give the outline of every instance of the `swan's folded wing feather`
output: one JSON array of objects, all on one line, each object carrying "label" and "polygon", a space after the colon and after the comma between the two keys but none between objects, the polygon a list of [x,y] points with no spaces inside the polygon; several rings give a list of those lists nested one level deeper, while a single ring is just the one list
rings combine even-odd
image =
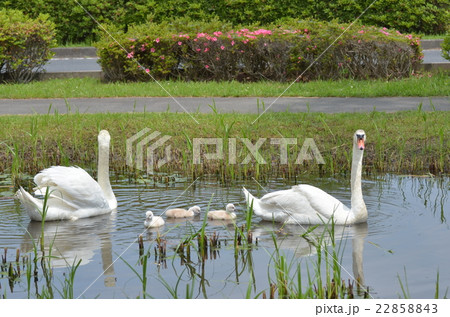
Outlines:
[{"label": "swan's folded wing feather", "polygon": [[285,209],[289,211],[298,207],[298,197],[290,190],[282,190],[269,193],[263,196],[260,200],[261,204],[263,204],[267,208],[278,208]]},{"label": "swan's folded wing feather", "polygon": [[99,184],[85,171],[81,168],[77,167],[71,167],[55,166],[43,170],[34,177],[34,180],[38,188],[42,192],[47,187],[49,187],[50,193],[50,197],[54,199],[60,199],[69,205],[76,209],[93,208],[108,208],[108,204],[101,189]]},{"label": "swan's folded wing feather", "polygon": [[292,186],[292,190],[298,195],[302,195],[306,199],[307,199],[311,207],[320,215],[326,219],[330,219],[334,213],[340,213],[344,210],[348,209],[344,204],[334,197],[327,193],[321,189],[310,185],[303,184],[301,185]]},{"label": "swan's folded wing feather", "polygon": [[263,196],[259,201],[258,206],[262,211],[255,210],[255,213],[260,216],[267,220],[272,221],[270,220],[281,222],[288,220],[292,215],[297,213],[301,210],[307,213],[309,208],[304,208],[306,203],[304,199],[295,194],[291,189],[287,190],[282,190],[269,193]]}]

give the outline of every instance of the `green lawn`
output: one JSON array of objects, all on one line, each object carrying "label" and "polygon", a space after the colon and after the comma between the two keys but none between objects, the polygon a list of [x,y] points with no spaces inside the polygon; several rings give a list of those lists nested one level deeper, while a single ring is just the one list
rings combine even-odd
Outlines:
[{"label": "green lawn", "polygon": [[0,84],[0,98],[79,98],[102,97],[168,97],[167,91],[174,96],[199,97],[239,97],[256,96],[261,97],[282,96],[327,97],[372,97],[395,96],[448,96],[450,92],[450,83],[447,75],[441,73],[430,75],[426,74],[419,77],[413,77],[405,79],[388,81],[382,80],[371,80],[363,81],[349,80],[301,82],[292,84],[290,83],[270,82],[241,83],[237,82],[188,82],[172,81],[139,83],[105,83],[92,78],[85,78],[59,79],[43,81],[37,81],[26,84]]}]

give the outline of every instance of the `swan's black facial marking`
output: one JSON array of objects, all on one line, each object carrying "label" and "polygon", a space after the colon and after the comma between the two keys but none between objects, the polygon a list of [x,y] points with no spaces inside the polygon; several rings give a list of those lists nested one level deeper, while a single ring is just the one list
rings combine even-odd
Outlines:
[{"label": "swan's black facial marking", "polygon": [[363,134],[356,134],[357,144],[357,145],[360,150],[364,150],[365,146],[364,143],[365,139],[365,135]]}]

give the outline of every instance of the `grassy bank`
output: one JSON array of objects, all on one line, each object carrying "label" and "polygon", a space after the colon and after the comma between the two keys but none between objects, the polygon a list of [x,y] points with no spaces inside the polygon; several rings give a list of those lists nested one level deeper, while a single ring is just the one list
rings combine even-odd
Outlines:
[{"label": "grassy bank", "polygon": [[[377,80],[357,81],[353,80],[321,81],[302,82],[293,84],[282,96],[327,97],[371,97],[394,96],[450,96],[450,82],[448,76],[442,73],[431,75],[423,75],[406,79],[389,81]],[[0,98],[78,98],[101,97],[167,97],[167,94],[158,83],[153,82],[143,83],[104,83],[92,78],[74,78],[70,79],[57,79],[45,81],[37,81],[27,84],[0,84]],[[262,97],[279,96],[291,83],[267,82],[244,83],[234,82],[179,82],[169,81],[160,83],[172,96],[199,97],[237,97],[258,96]]]},{"label": "grassy bank", "polygon": [[[21,116],[0,116],[0,173],[10,173],[14,175],[33,174],[43,168],[53,165],[77,165],[96,170],[97,134],[100,129],[109,129],[112,138],[111,169],[120,173],[135,175],[135,170],[126,166],[126,140],[146,127],[172,137],[163,145],[171,145],[171,160],[158,170],[171,173],[177,172],[189,176],[212,174],[223,180],[254,177],[260,178],[277,177],[293,178],[302,173],[344,173],[350,170],[352,136],[355,130],[361,128],[367,132],[367,144],[363,169],[367,172],[431,173],[436,174],[449,172],[450,153],[448,143],[450,135],[450,112],[425,112],[420,109],[389,114],[378,112],[346,114],[296,113],[266,113],[254,124],[257,114],[195,114],[198,126],[188,114],[159,113],[81,114],[77,113],[65,114]],[[201,164],[193,164],[193,138],[220,138],[223,142],[224,160],[206,160],[204,154],[216,152],[215,146],[201,145]],[[295,164],[306,138],[313,138],[326,164],[320,166],[313,160],[304,160],[302,164]],[[271,144],[273,138],[292,138],[297,144],[287,146],[287,164],[281,163],[280,144]],[[264,138],[258,150],[265,162],[257,163],[242,138],[247,138],[254,146],[260,138]],[[164,147],[160,147],[156,157],[165,158]],[[248,154],[250,161],[243,165]]]}]

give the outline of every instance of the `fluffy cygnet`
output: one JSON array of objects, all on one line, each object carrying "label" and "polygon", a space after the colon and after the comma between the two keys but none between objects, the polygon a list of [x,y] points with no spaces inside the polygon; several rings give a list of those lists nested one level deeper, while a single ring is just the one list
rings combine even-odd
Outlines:
[{"label": "fluffy cygnet", "polygon": [[218,220],[232,220],[236,218],[236,214],[234,213],[235,209],[235,207],[232,203],[228,204],[227,203],[226,210],[216,210],[208,212],[207,217],[209,218],[207,219]]},{"label": "fluffy cygnet", "polygon": [[148,228],[154,228],[159,227],[164,225],[165,223],[163,218],[159,216],[154,216],[152,212],[153,211],[147,211],[146,214],[146,221],[145,219],[144,225]]},{"label": "fluffy cygnet", "polygon": [[200,214],[201,208],[198,206],[192,206],[194,207],[190,207],[187,211],[186,209],[178,208],[170,209],[165,212],[166,217],[171,218],[184,218],[193,217],[196,215]]}]

